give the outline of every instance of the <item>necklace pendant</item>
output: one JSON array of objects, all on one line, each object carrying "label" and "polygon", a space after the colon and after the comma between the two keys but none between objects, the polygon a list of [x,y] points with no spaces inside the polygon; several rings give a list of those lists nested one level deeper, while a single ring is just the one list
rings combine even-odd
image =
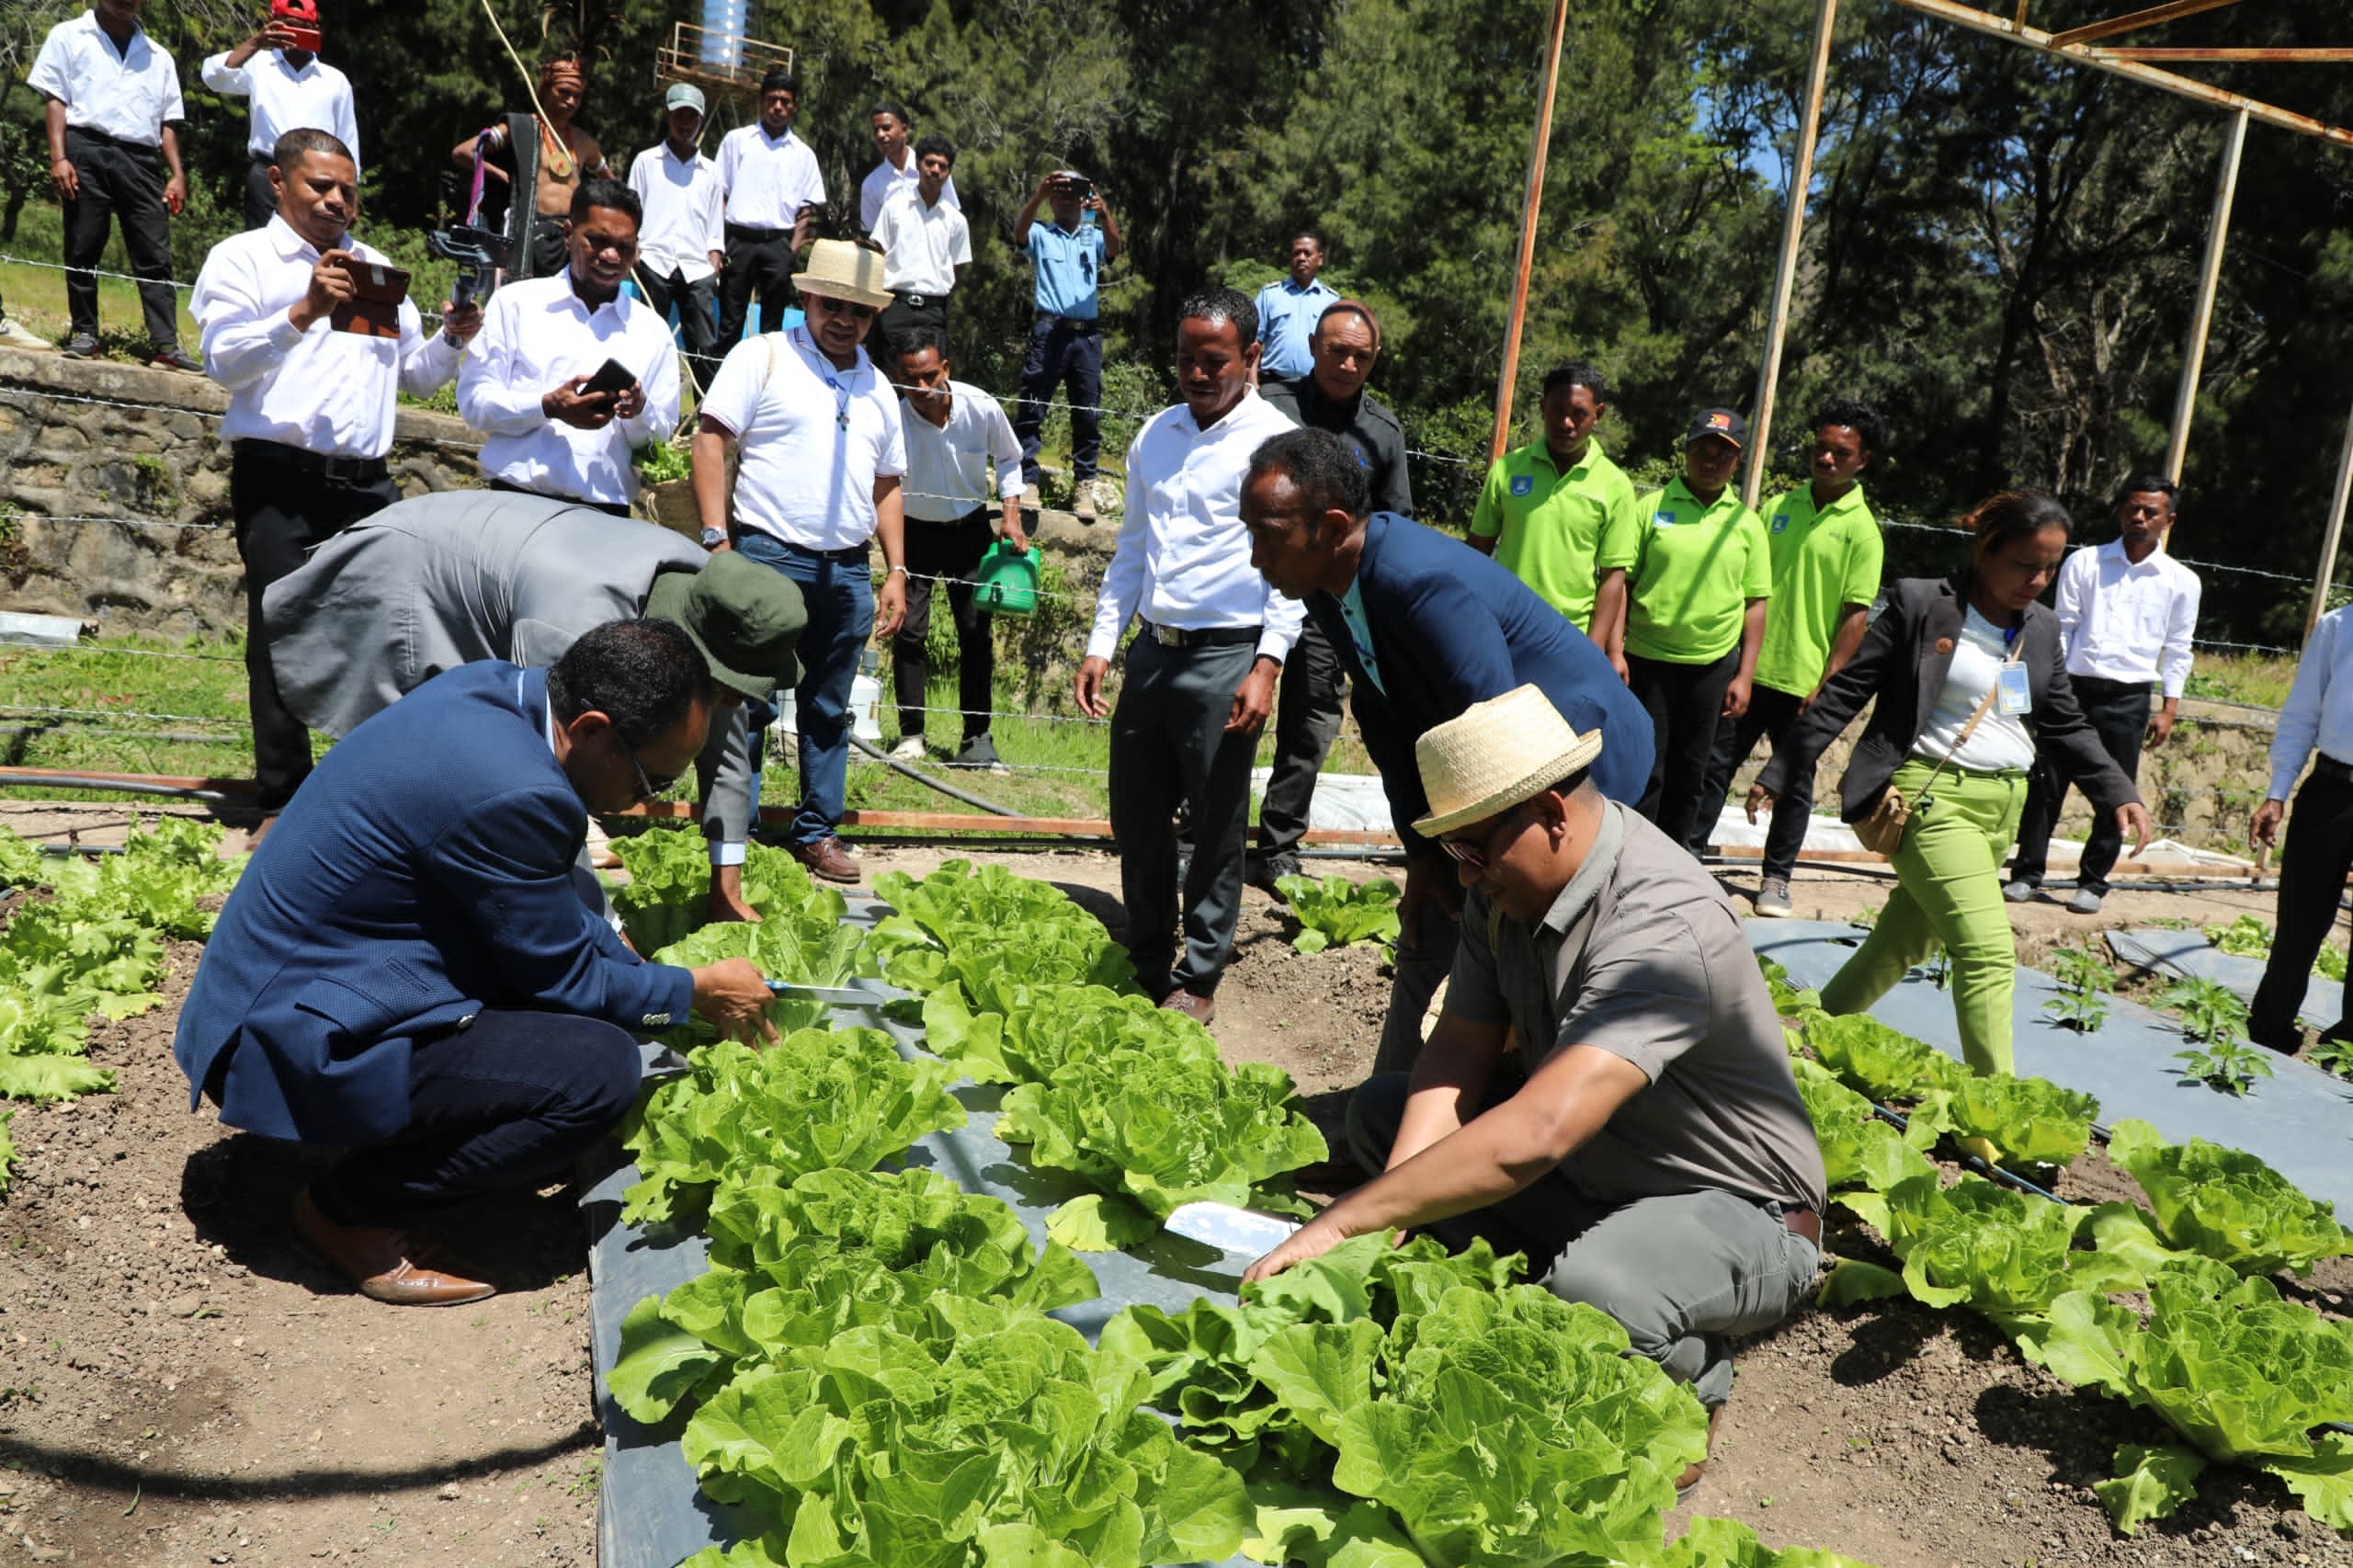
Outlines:
[{"label": "necklace pendant", "polygon": [[844,431],[847,431],[849,425],[848,415],[845,413],[837,415],[837,427]]}]

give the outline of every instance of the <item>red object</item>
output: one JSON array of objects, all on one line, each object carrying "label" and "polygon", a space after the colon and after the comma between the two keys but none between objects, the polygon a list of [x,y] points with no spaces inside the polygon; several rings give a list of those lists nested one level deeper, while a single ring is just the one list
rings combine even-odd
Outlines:
[{"label": "red object", "polygon": [[322,42],[315,0],[272,0],[271,17],[292,36],[290,47],[316,53]]}]

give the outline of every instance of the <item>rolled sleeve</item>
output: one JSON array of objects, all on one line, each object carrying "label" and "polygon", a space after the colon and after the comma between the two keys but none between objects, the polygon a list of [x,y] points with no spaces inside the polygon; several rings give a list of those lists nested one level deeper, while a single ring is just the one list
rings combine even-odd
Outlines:
[{"label": "rolled sleeve", "polygon": [[1655,1083],[1668,1065],[1703,1040],[1710,1024],[1711,989],[1704,951],[1696,933],[1679,918],[1612,932],[1608,946],[1587,954],[1586,983],[1558,1028],[1558,1046],[1590,1045],[1629,1062]]}]

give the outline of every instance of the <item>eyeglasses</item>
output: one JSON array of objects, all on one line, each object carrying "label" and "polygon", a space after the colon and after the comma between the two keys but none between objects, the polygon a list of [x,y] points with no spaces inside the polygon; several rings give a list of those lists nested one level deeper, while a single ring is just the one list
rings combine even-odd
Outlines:
[{"label": "eyeglasses", "polygon": [[870,320],[878,313],[874,307],[834,299],[829,296],[813,294],[809,296],[810,308],[819,310],[825,313],[846,315],[854,321],[864,322]]},{"label": "eyeglasses", "polygon": [[660,778],[650,775],[643,767],[635,749],[623,740],[617,727],[609,732],[637,776],[639,791],[635,799],[639,801],[650,801],[667,791],[683,774],[683,769]]},{"label": "eyeglasses", "polygon": [[1487,833],[1474,844],[1441,836],[1435,841],[1444,852],[1459,863],[1476,870],[1484,870],[1490,864],[1495,843],[1520,815],[1525,807],[1525,802],[1506,812]]}]

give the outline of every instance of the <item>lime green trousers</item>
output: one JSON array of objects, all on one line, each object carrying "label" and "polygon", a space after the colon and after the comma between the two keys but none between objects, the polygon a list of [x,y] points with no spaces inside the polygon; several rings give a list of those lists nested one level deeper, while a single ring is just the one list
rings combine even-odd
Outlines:
[{"label": "lime green trousers", "polygon": [[2013,1073],[2012,1011],[2016,965],[2015,941],[2001,888],[1999,867],[2016,837],[2029,782],[2028,772],[1967,773],[1949,767],[1938,777],[1925,810],[1916,805],[1934,765],[1915,757],[1900,767],[1892,781],[1916,807],[1893,863],[1899,880],[1865,943],[1822,990],[1823,1006],[1835,1016],[1863,1012],[1895,985],[1908,971],[1941,947],[1950,960],[1949,983],[1965,1061],[1979,1074]]}]

